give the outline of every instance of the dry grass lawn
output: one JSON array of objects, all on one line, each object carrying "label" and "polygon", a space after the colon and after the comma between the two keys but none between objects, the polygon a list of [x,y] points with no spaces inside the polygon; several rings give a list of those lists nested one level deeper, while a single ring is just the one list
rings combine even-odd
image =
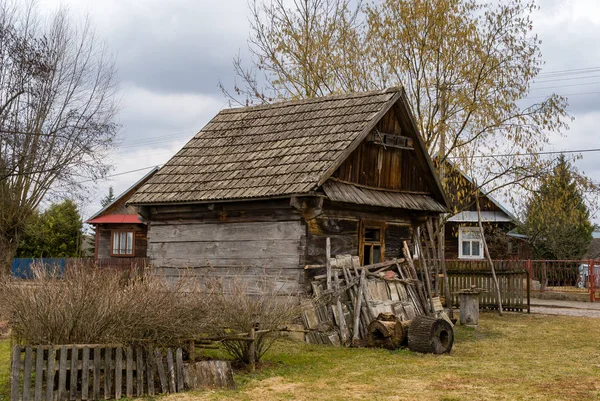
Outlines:
[{"label": "dry grass lawn", "polygon": [[587,400],[600,399],[600,319],[532,315],[510,314],[500,317],[492,313],[484,313],[478,330],[457,327],[454,348],[450,355],[439,356],[414,354],[410,352],[367,349],[343,349],[289,342],[282,342],[267,357],[267,363],[256,374],[240,373],[236,375],[238,391],[196,392],[164,397],[163,401],[212,400],[230,399],[267,401],[272,400],[447,400]]},{"label": "dry grass lawn", "polygon": [[[217,400],[359,400],[589,400],[600,399],[600,320],[587,318],[513,314],[500,317],[491,313],[484,313],[478,330],[456,327],[453,354],[441,356],[414,354],[404,350],[392,351],[369,349],[343,349],[285,341],[280,343],[267,355],[265,364],[254,374],[240,372],[235,375],[239,390],[195,392],[159,397],[161,401]],[[9,352],[8,341],[0,341],[0,400],[6,397],[5,387],[8,374]]]}]

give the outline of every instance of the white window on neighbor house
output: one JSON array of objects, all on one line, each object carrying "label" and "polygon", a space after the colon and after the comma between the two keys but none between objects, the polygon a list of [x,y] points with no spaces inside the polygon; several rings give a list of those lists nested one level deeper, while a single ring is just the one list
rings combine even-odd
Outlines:
[{"label": "white window on neighbor house", "polygon": [[459,258],[464,259],[483,259],[483,243],[480,231],[478,227],[459,227]]},{"label": "white window on neighbor house", "polygon": [[111,256],[134,256],[134,231],[114,230],[111,233],[112,241]]}]

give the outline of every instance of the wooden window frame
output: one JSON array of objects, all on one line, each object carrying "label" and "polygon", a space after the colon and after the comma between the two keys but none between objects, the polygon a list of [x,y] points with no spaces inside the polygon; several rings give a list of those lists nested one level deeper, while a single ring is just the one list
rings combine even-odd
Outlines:
[{"label": "wooden window frame", "polygon": [[[362,265],[366,265],[371,264],[364,261],[364,249],[365,245],[376,245],[380,246],[380,262],[383,262],[385,259],[385,233],[387,225],[384,221],[365,220],[361,220],[359,228],[359,257]],[[371,241],[365,240],[365,228],[375,228],[381,230],[380,241]]]},{"label": "wooden window frame", "polygon": [[[458,255],[459,259],[476,260],[480,260],[484,259],[483,240],[481,237],[480,229],[478,227],[468,226],[460,226],[458,230]],[[463,232],[468,231],[478,232],[480,236],[479,243],[479,247],[480,253],[478,256],[468,255],[463,254]],[[475,242],[477,240],[471,240],[465,239],[464,241]]]},{"label": "wooden window frame", "polygon": [[[133,229],[121,229],[117,230],[111,230],[110,243],[110,257],[122,257],[124,258],[135,257],[135,241],[136,231]],[[132,233],[131,254],[121,253],[114,253],[114,238],[115,234],[118,234],[119,242],[119,250],[120,248],[120,233]]]}]

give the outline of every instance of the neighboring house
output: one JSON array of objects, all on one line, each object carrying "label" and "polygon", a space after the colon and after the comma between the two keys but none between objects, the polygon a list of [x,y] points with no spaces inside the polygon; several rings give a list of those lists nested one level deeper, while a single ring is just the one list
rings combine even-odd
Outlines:
[{"label": "neighboring house", "polygon": [[595,231],[593,232],[592,233],[592,240],[589,247],[587,252],[586,253],[582,258],[583,260],[594,259],[596,260],[600,259],[600,233],[599,231]]},{"label": "neighboring house", "polygon": [[411,239],[413,230],[428,218],[447,211],[445,196],[409,108],[404,89],[395,89],[223,110],[214,118],[144,185],[130,199],[129,204],[136,205],[148,224],[148,257],[159,272],[167,276],[177,276],[182,268],[198,268],[198,272],[229,278],[244,275],[252,291],[253,284],[265,278],[287,292],[303,291],[305,281],[305,265],[325,264],[326,238],[330,238],[332,255],[348,254],[359,256],[364,265],[402,256],[402,241]]},{"label": "neighboring house", "polygon": [[[453,183],[464,193],[478,194],[481,212],[481,218],[484,228],[486,240],[492,259],[519,259],[527,257],[529,248],[525,240],[509,235],[509,232],[516,227],[518,220],[514,215],[490,194],[481,189],[477,189],[474,182],[470,176],[460,171],[453,165],[449,164],[454,174],[460,174]],[[461,259],[470,260],[485,259],[482,236],[478,224],[478,215],[474,196],[455,202],[451,193],[449,196],[453,204],[461,204],[456,208],[464,210],[448,218],[445,227],[445,259]]]},{"label": "neighboring house", "polygon": [[159,168],[155,168],[116,198],[109,204],[92,216],[86,223],[93,225],[95,230],[94,251],[94,261],[103,264],[124,264],[128,258],[145,258],[147,254],[147,225],[142,220],[135,207],[126,205],[132,195],[157,172]]}]

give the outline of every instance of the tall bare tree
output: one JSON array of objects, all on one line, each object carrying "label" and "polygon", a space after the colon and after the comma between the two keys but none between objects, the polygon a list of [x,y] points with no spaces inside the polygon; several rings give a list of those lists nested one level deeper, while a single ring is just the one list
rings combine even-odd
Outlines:
[{"label": "tall bare tree", "polygon": [[114,119],[117,108],[115,100],[116,84],[114,63],[94,33],[89,20],[77,24],[64,9],[60,9],[43,22],[39,11],[32,2],[26,6],[10,0],[3,0],[0,4],[0,270],[6,272],[30,215],[48,195],[63,192],[72,192],[78,188],[82,176],[96,178],[106,173],[105,152],[111,147],[117,131]]}]

